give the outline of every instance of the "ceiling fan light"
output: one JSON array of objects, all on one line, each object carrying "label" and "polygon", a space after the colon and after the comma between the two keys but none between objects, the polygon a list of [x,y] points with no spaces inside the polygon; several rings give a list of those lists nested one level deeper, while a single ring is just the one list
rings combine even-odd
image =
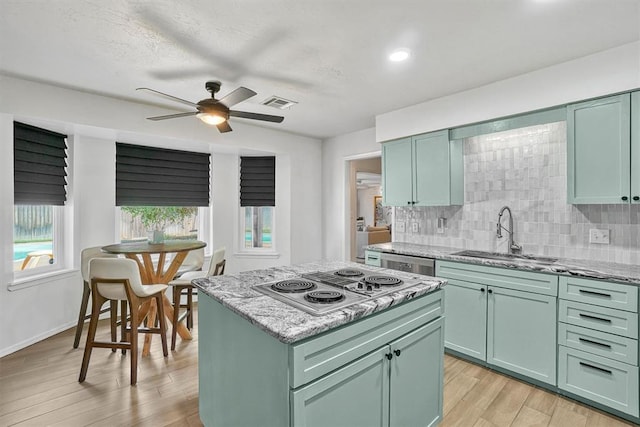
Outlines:
[{"label": "ceiling fan light", "polygon": [[195,116],[197,117],[203,122],[210,125],[218,125],[226,121],[228,119],[227,118],[221,115],[216,114],[212,113],[199,113]]}]

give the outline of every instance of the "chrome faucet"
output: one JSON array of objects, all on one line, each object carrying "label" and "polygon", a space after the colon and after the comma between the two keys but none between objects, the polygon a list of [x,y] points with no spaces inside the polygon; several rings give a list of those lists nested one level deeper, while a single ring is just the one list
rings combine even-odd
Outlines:
[{"label": "chrome faucet", "polygon": [[[521,245],[516,244],[513,238],[513,223],[512,212],[508,206],[505,206],[500,209],[498,217],[497,227],[496,234],[498,238],[502,238],[502,229],[508,232],[509,236],[508,247],[508,254],[519,253],[522,249]],[[509,220],[508,229],[501,225],[502,216],[505,210],[509,212]]]}]

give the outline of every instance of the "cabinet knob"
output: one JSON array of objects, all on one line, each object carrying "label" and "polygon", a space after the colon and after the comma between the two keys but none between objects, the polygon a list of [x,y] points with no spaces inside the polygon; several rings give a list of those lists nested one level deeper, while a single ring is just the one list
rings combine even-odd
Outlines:
[{"label": "cabinet knob", "polygon": [[636,201],[640,200],[640,196],[633,196],[633,200]]},{"label": "cabinet knob", "polygon": [[623,196],[620,198],[624,201],[627,201],[628,199],[628,197],[627,196]]},{"label": "cabinet knob", "polygon": [[410,205],[413,203],[410,201],[408,201],[407,204]]},{"label": "cabinet knob", "polygon": [[480,292],[484,293],[485,291],[485,289],[484,288],[480,288]]},{"label": "cabinet knob", "polygon": [[488,293],[491,293],[489,294],[493,293],[493,290],[492,289],[488,289]]},{"label": "cabinet knob", "polygon": [[393,354],[392,353],[388,353],[385,355],[388,360],[391,360],[393,356]]},{"label": "cabinet knob", "polygon": [[395,351],[394,349],[394,354],[399,357],[401,353],[401,350],[400,349],[396,349]]}]

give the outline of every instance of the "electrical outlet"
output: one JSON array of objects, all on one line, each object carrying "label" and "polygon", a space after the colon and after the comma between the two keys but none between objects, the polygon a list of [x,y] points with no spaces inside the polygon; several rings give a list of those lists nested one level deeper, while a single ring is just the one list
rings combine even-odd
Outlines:
[{"label": "electrical outlet", "polygon": [[439,217],[437,221],[437,226],[436,231],[438,234],[442,234],[445,232],[446,224],[446,218],[442,217]]},{"label": "electrical outlet", "polygon": [[405,222],[401,221],[396,223],[396,227],[398,232],[403,233],[405,232]]},{"label": "electrical outlet", "polygon": [[413,222],[412,225],[412,231],[413,233],[417,233],[419,230],[419,226],[418,222]]},{"label": "electrical outlet", "polygon": [[610,244],[610,229],[590,229],[589,234],[589,242],[593,244]]}]

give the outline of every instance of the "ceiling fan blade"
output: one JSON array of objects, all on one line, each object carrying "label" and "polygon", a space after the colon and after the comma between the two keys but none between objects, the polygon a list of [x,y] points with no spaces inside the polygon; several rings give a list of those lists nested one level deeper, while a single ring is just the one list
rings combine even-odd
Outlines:
[{"label": "ceiling fan blade", "polygon": [[284,116],[279,116],[263,114],[233,110],[229,110],[229,116],[250,119],[279,123],[284,120]]},{"label": "ceiling fan blade", "polygon": [[183,117],[192,116],[198,114],[198,110],[193,112],[189,112],[173,114],[160,116],[149,117],[146,119],[150,120],[155,121],[170,119]]},{"label": "ceiling fan blade", "polygon": [[161,92],[148,88],[138,88],[135,90],[143,90],[148,91],[157,95],[165,97],[174,101],[182,103],[193,107],[197,107],[197,104],[190,101],[186,100],[170,95]]},{"label": "ceiling fan blade", "polygon": [[225,121],[215,126],[218,128],[219,132],[224,133],[232,131],[232,129],[229,124],[228,121]]},{"label": "ceiling fan blade", "polygon": [[228,107],[230,107],[258,94],[252,90],[245,87],[239,87],[218,101]]}]

